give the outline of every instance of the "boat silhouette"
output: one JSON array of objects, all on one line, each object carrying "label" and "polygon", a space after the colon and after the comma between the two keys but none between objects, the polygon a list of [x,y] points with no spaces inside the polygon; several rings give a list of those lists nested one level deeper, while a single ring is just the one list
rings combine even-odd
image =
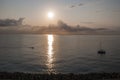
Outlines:
[{"label": "boat silhouette", "polygon": [[102,42],[100,40],[100,50],[98,50],[98,54],[106,54],[106,52],[103,48],[102,50]]}]

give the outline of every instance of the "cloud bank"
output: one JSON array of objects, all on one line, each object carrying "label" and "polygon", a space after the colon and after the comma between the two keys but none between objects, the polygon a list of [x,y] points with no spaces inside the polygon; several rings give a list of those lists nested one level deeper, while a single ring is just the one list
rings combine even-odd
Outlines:
[{"label": "cloud bank", "polygon": [[64,29],[64,30],[72,32],[85,31],[98,31],[109,30],[106,28],[91,28],[83,26],[78,25],[74,26],[71,26],[60,20],[59,20],[56,26],[57,27],[61,28],[59,29]]},{"label": "cloud bank", "polygon": [[18,20],[12,19],[0,19],[0,26],[20,26],[24,24],[22,24],[24,19],[25,18],[19,18]]},{"label": "cloud bank", "polygon": [[[33,33],[38,34],[120,34],[120,32],[116,31],[113,31],[109,29],[105,28],[92,28],[84,26],[79,25],[73,26],[70,25],[61,20],[58,21],[56,25],[55,24],[51,24],[48,26],[38,26],[24,25],[22,24],[24,19],[25,18],[19,18],[18,20],[12,19],[8,19],[0,20],[0,31],[1,35],[2,33],[6,34],[9,33],[13,33],[15,34],[20,33],[25,34],[23,33],[31,34],[35,34]],[[87,23],[89,23],[88,21]]]}]

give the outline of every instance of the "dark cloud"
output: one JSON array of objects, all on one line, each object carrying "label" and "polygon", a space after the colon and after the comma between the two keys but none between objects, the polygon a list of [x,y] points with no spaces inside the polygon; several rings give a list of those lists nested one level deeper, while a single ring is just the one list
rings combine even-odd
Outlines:
[{"label": "dark cloud", "polygon": [[81,31],[102,31],[107,30],[109,29],[103,28],[91,28],[83,26],[77,25],[75,26],[71,26],[60,20],[59,20],[56,26],[57,27],[61,28],[59,29],[64,29],[64,30],[72,32]]},{"label": "dark cloud", "polygon": [[79,7],[85,5],[82,3],[78,3],[80,4],[71,5],[70,8],[73,8],[78,6]]},{"label": "dark cloud", "polygon": [[77,5],[79,6],[83,6],[85,4],[81,3],[79,4]]},{"label": "dark cloud", "polygon": [[76,7],[77,6],[73,5],[71,6],[69,7],[72,8]]},{"label": "dark cloud", "polygon": [[57,26],[61,28],[66,29],[70,28],[71,27],[67,25],[69,24],[64,23],[64,22],[60,20],[57,22]]},{"label": "dark cloud", "polygon": [[24,18],[19,18],[18,20],[12,19],[0,19],[0,26],[18,26],[22,25]]}]

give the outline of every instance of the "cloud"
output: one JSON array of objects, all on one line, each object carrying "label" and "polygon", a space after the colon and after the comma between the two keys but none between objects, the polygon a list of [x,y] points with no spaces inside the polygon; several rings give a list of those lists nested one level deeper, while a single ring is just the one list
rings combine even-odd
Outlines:
[{"label": "cloud", "polygon": [[22,24],[24,19],[25,18],[19,18],[18,20],[12,19],[0,19],[0,26],[19,26],[24,24]]},{"label": "cloud", "polygon": [[72,27],[62,21],[60,19],[57,23],[57,27],[62,28],[60,29],[70,30],[71,28]]},{"label": "cloud", "polygon": [[83,6],[85,4],[81,3],[79,4],[77,5],[79,6]]},{"label": "cloud", "polygon": [[78,3],[80,4],[71,5],[70,8],[79,7],[85,5],[82,3]]},{"label": "cloud", "polygon": [[83,26],[78,25],[74,26],[71,26],[60,20],[57,22],[57,23],[56,27],[60,28],[60,29],[72,32],[74,32],[78,31],[76,32],[81,31],[104,31],[109,29],[105,28],[91,28]]},{"label": "cloud", "polygon": [[[32,34],[32,33],[47,34],[51,33],[56,34],[112,34],[112,33],[116,34],[116,31],[113,31],[115,32],[108,30],[110,29],[104,28],[92,28],[84,26],[79,25],[73,26],[70,25],[61,20],[58,21],[56,25],[55,24],[51,24],[48,26],[34,26],[26,25],[22,25],[23,18],[21,18],[17,20],[12,19],[0,20],[0,21],[6,23],[6,25],[3,25],[7,27],[0,27],[0,33],[16,33],[14,34],[19,33],[28,33]],[[14,22],[14,27],[13,25]],[[20,25],[22,26],[19,26]],[[9,27],[10,26],[12,27]],[[17,26],[19,27],[16,27]]]},{"label": "cloud", "polygon": [[75,5],[71,5],[70,8],[72,8],[77,7]]}]

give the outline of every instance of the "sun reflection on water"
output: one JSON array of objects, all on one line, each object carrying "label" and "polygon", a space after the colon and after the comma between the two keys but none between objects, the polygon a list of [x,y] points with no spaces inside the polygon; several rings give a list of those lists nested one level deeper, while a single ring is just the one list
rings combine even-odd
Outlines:
[{"label": "sun reflection on water", "polygon": [[53,64],[53,53],[54,55],[53,48],[54,36],[53,35],[49,35],[47,36],[48,40],[48,58],[47,62],[48,70],[49,72],[53,72],[53,69],[52,69],[54,65]]}]

